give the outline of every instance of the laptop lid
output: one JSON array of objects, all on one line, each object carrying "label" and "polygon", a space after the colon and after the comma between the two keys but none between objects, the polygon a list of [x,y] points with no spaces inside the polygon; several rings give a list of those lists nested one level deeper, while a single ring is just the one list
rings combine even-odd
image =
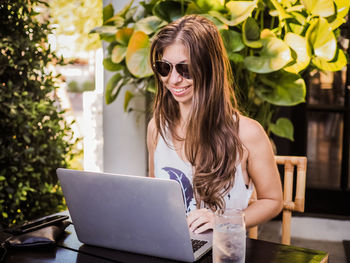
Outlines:
[{"label": "laptop lid", "polygon": [[[190,235],[186,220],[185,208],[180,185],[176,181],[172,180],[125,175],[80,171],[58,168],[57,173],[78,238],[82,243],[120,250],[190,262],[198,259],[204,253],[211,248],[211,235]],[[194,254],[192,249],[191,238],[203,238],[209,243]]]}]

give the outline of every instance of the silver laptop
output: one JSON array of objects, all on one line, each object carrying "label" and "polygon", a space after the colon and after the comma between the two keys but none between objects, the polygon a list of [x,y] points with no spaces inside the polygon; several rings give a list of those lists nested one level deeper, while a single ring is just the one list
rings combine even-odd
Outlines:
[{"label": "silver laptop", "polygon": [[[189,230],[186,219],[185,207],[180,185],[175,180],[160,179],[136,176],[92,172],[80,171],[58,168],[57,173],[78,238],[82,243],[131,252],[177,260],[191,262],[197,260],[207,252],[212,247],[212,232],[196,235]],[[196,242],[204,245],[194,252],[191,240],[201,240]]]}]

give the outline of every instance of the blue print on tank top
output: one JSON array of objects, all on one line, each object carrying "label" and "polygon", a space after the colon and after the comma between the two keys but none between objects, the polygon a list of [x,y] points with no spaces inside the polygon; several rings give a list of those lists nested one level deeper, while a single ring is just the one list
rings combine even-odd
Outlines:
[{"label": "blue print on tank top", "polygon": [[186,207],[186,213],[190,212],[191,210],[190,204],[193,200],[194,199],[193,194],[193,189],[191,183],[184,173],[181,171],[177,169],[170,167],[165,167],[161,169],[165,171],[169,174],[170,179],[175,180],[179,183],[182,189],[182,192],[184,199]]}]

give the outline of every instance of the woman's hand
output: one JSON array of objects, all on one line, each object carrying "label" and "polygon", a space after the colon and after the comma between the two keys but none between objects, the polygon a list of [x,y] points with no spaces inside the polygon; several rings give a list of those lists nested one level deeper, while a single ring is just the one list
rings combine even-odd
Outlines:
[{"label": "woman's hand", "polygon": [[204,208],[202,209],[198,209],[190,212],[187,217],[187,222],[189,227],[191,231],[197,234],[201,233],[209,229],[213,229],[214,225],[214,220],[215,216],[213,212],[208,209]]}]

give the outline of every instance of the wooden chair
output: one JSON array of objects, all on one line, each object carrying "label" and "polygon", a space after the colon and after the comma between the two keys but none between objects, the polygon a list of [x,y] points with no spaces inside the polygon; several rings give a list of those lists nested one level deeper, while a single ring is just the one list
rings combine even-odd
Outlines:
[{"label": "wooden chair", "polygon": [[[275,156],[276,164],[284,166],[283,194],[284,202],[282,220],[282,244],[290,245],[291,235],[291,216],[293,211],[304,212],[305,194],[306,175],[307,161],[307,157],[287,156]],[[256,226],[249,229],[249,237],[256,239],[258,238],[258,227]],[[293,201],[293,191],[294,169],[295,165],[297,170],[296,175],[296,183],[295,196]],[[250,203],[257,200],[256,192],[254,190]]]}]

